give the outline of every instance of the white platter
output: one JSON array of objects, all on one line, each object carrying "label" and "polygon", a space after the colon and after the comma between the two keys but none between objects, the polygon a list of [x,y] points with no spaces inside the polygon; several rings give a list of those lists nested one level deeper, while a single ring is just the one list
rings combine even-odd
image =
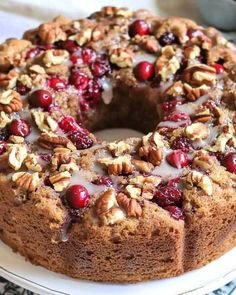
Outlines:
[{"label": "white platter", "polygon": [[35,266],[28,262],[20,255],[12,252],[10,248],[0,241],[0,276],[1,276],[25,288],[42,295],[63,295],[67,294],[74,295],[121,295],[131,295],[129,294],[141,295],[145,294],[152,295],[203,295],[220,287],[232,280],[236,277],[236,248],[235,248],[217,260],[202,268],[185,274],[178,277],[167,279],[127,285],[117,284],[108,284],[77,280],[63,275],[51,272],[41,267]]}]

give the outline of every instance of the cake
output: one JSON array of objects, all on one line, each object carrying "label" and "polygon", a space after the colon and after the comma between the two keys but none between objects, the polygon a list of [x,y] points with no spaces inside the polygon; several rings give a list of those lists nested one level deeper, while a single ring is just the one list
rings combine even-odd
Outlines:
[{"label": "cake", "polygon": [[[215,29],[198,26],[194,21],[178,17],[159,17],[146,10],[132,12],[128,9],[108,6],[84,19],[73,21],[61,16],[25,33],[22,39],[7,39],[0,47],[0,239],[34,264],[75,278],[106,282],[118,282],[127,283],[176,276],[200,267],[221,256],[236,245],[236,113],[236,48]],[[145,134],[142,138],[128,138],[111,142],[105,142],[97,139],[93,132],[112,127],[132,128]]]}]

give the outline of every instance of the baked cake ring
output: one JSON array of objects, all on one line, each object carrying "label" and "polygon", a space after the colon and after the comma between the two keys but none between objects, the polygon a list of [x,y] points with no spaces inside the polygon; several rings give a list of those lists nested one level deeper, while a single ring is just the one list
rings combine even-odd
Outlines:
[{"label": "baked cake ring", "polygon": [[[7,39],[0,47],[0,239],[35,264],[76,278],[96,281],[133,282],[175,276],[202,266],[219,257],[236,245],[236,130],[236,48],[213,28],[203,28],[191,20],[177,17],[164,18],[156,16],[146,10],[132,12],[125,8],[106,7],[86,18],[74,22],[62,16],[25,33],[23,39]],[[101,142],[90,132],[113,127],[123,127],[135,129],[147,134],[141,138],[129,138],[114,142]]]}]

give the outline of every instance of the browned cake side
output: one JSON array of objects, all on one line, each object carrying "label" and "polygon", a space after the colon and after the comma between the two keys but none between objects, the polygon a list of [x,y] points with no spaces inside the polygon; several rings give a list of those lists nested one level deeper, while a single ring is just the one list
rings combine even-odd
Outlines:
[{"label": "browned cake side", "polygon": [[[77,278],[97,281],[132,282],[175,276],[204,265],[236,246],[236,163],[235,104],[236,92],[235,47],[227,41],[213,28],[202,28],[190,20],[179,18],[160,18],[144,10],[133,12],[122,8],[106,7],[86,19],[72,22],[62,17],[26,33],[23,40],[9,40],[0,46],[0,239],[35,264]],[[101,142],[90,132],[111,127],[121,127],[132,128],[149,134],[141,138],[129,138],[111,143]],[[73,118],[78,118],[80,126]]]}]

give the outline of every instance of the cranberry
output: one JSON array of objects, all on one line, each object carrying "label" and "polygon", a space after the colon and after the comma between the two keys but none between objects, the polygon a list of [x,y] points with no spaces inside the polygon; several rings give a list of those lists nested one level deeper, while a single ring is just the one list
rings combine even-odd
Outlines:
[{"label": "cranberry", "polygon": [[41,90],[37,90],[33,92],[32,92],[29,98],[29,102],[32,107],[40,107],[45,109],[49,107],[51,105],[52,101],[52,96],[50,92],[49,91],[40,89]]},{"label": "cranberry", "polygon": [[76,65],[81,64],[79,65],[83,64],[83,60],[82,59],[79,55],[75,54],[74,54],[70,56],[70,61],[74,64],[78,64]]},{"label": "cranberry", "polygon": [[196,38],[203,35],[203,32],[197,29],[190,29],[187,31],[187,35],[190,39],[195,38]]},{"label": "cranberry", "polygon": [[0,139],[0,155],[1,155],[6,152],[7,144],[5,141],[1,141]]},{"label": "cranberry", "polygon": [[110,178],[105,176],[100,176],[102,177],[99,177],[92,181],[93,184],[98,185],[111,186],[113,184],[111,179]]},{"label": "cranberry", "polygon": [[170,213],[171,217],[177,220],[184,220],[184,216],[183,211],[181,208],[174,206],[168,206],[163,209],[167,210]]},{"label": "cranberry", "polygon": [[96,56],[95,52],[91,49],[90,48],[87,48],[83,49],[81,54],[83,62],[86,64],[89,64],[95,61],[96,57]]},{"label": "cranberry", "polygon": [[90,105],[94,105],[98,103],[101,97],[102,92],[102,88],[101,86],[96,79],[95,79],[88,81],[88,85],[84,93],[84,98],[88,101]]},{"label": "cranberry", "polygon": [[176,150],[181,150],[186,153],[192,151],[193,149],[193,147],[191,143],[191,140],[183,136],[178,136],[180,137],[176,137],[174,141],[173,141],[171,145],[171,149]]},{"label": "cranberry", "polygon": [[171,32],[166,32],[160,36],[158,40],[159,40],[159,42],[161,45],[162,46],[170,45],[176,43],[178,43],[178,40],[176,36]]},{"label": "cranberry", "polygon": [[166,120],[164,121],[168,121],[179,122],[184,121],[186,120],[191,122],[190,117],[187,113],[182,113],[174,112],[168,115],[168,116],[164,118]]},{"label": "cranberry", "polygon": [[20,94],[22,95],[26,95],[29,91],[30,89],[19,81],[17,81],[16,87],[16,91]]},{"label": "cranberry", "polygon": [[173,101],[167,101],[162,103],[161,106],[162,110],[166,112],[167,112],[171,111],[175,109],[177,105],[181,104],[181,101],[175,100],[171,100]]},{"label": "cranberry", "polygon": [[224,158],[224,154],[221,152],[211,152],[210,150],[209,155],[215,157],[219,162],[223,162]]},{"label": "cranberry", "polygon": [[51,154],[44,153],[40,153],[39,156],[41,159],[49,164],[51,161],[51,156],[52,158]]},{"label": "cranberry", "polygon": [[72,70],[71,74],[69,78],[69,82],[77,88],[77,89],[82,90],[86,89],[87,86],[89,81],[89,77],[84,71],[80,70]]},{"label": "cranberry", "polygon": [[139,35],[143,36],[144,35],[148,35],[150,31],[150,28],[146,21],[142,20],[137,20],[133,22],[129,27],[129,35],[132,37],[136,36],[134,35]]},{"label": "cranberry", "polygon": [[84,186],[80,185],[72,185],[67,191],[66,196],[67,202],[68,200],[69,205],[75,209],[78,209],[84,207],[88,204],[89,194],[87,190]]},{"label": "cranberry", "polygon": [[80,104],[81,110],[86,111],[87,111],[91,108],[90,107],[89,101],[87,101],[83,99],[84,100],[80,100]]},{"label": "cranberry", "polygon": [[108,73],[110,70],[110,66],[108,62],[103,60],[101,61],[97,60],[91,64],[91,68],[92,74],[96,77],[101,77]]},{"label": "cranberry", "polygon": [[56,77],[52,77],[47,80],[48,84],[49,87],[57,91],[64,90],[66,87],[66,81],[63,79],[61,79]]},{"label": "cranberry", "polygon": [[73,132],[78,130],[79,128],[79,126],[74,118],[70,116],[66,116],[62,118],[59,123],[59,126],[63,131],[68,132]]},{"label": "cranberry", "polygon": [[236,152],[231,152],[229,153],[225,156],[225,157],[223,161],[225,166],[228,171],[232,173],[236,173]]},{"label": "cranberry", "polygon": [[168,181],[167,186],[172,187],[178,188],[178,187],[180,183],[180,177],[178,177],[173,179],[172,179]]},{"label": "cranberry", "polygon": [[184,167],[188,165],[189,163],[188,157],[186,153],[181,150],[176,150],[167,155],[167,159],[168,163],[174,167],[178,168],[179,169]]},{"label": "cranberry", "polygon": [[62,45],[62,48],[66,50],[71,53],[72,53],[82,48],[80,48],[80,47],[75,41],[71,40],[67,40],[63,42],[62,41],[61,47]]},{"label": "cranberry", "polygon": [[41,48],[37,47],[33,48],[31,48],[26,54],[26,58],[28,59],[29,58],[33,58],[39,54],[39,53],[43,51]]},{"label": "cranberry", "polygon": [[89,136],[87,133],[81,131],[78,131],[71,133],[68,137],[76,147],[79,150],[86,149],[92,146],[93,145],[93,141]]},{"label": "cranberry", "polygon": [[139,81],[145,81],[149,79],[153,76],[154,70],[154,65],[146,61],[142,61],[135,67],[134,71],[135,75]]},{"label": "cranberry", "polygon": [[217,63],[212,66],[215,68],[216,72],[216,74],[220,74],[224,72],[224,66],[220,64]]},{"label": "cranberry", "polygon": [[20,136],[24,137],[28,136],[30,132],[30,128],[29,124],[25,121],[21,119],[17,120],[18,119],[14,119],[9,125],[9,133],[12,135]]},{"label": "cranberry", "polygon": [[165,186],[158,189],[154,197],[154,199],[157,203],[158,205],[162,207],[166,207],[166,206],[179,203],[179,202],[181,199],[181,191],[177,188],[169,186]]}]

